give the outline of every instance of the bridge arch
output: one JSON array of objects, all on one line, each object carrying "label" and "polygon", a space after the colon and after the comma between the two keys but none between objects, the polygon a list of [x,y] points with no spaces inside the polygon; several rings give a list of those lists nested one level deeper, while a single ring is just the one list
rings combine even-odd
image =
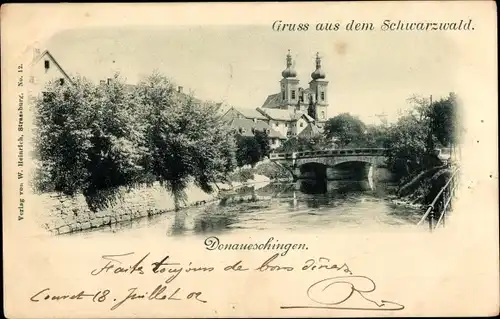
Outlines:
[{"label": "bridge arch", "polygon": [[326,179],[327,177],[327,172],[328,166],[321,162],[315,162],[311,161],[302,164],[298,166],[298,170],[299,176],[303,179]]}]

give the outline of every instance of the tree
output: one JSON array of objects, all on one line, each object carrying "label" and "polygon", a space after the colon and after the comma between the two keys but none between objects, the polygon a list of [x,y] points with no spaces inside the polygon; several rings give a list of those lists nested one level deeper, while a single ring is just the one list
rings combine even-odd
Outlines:
[{"label": "tree", "polygon": [[360,142],[360,147],[377,148],[384,148],[389,147],[390,140],[389,139],[389,127],[386,125],[369,125],[366,127],[366,131],[363,138]]},{"label": "tree", "polygon": [[426,152],[426,144],[427,130],[418,122],[416,118],[411,115],[407,115],[400,118],[389,130],[389,142],[390,146],[388,156],[388,166],[400,177],[410,175],[417,171],[421,170],[423,166],[423,159]]},{"label": "tree", "polygon": [[191,180],[205,192],[213,192],[213,182],[224,178],[234,167],[235,145],[232,139],[229,128],[223,121],[217,105],[210,103],[196,103],[192,97],[176,93],[175,86],[166,77],[158,73],[154,73],[140,82],[136,90],[136,100],[144,115],[144,147],[148,150],[146,155],[143,159],[143,164],[147,171],[152,175],[174,195],[177,209],[180,202],[186,198],[185,189]]},{"label": "tree", "polygon": [[308,113],[308,114],[311,118],[316,119],[317,114],[316,113],[316,103],[313,102],[312,96],[309,96]]},{"label": "tree", "polygon": [[287,153],[291,152],[310,151],[321,150],[332,146],[328,144],[323,135],[319,134],[311,137],[307,137],[295,136],[290,138],[283,143],[276,151],[279,152],[287,152]]},{"label": "tree", "polygon": [[36,101],[36,113],[35,146],[37,158],[40,162],[40,169],[45,171],[44,178],[46,183],[53,185],[55,191],[71,196],[81,192],[85,197],[90,209],[95,210],[105,207],[115,199],[119,187],[136,184],[143,169],[138,165],[141,149],[138,145],[139,139],[134,128],[136,122],[131,113],[130,100],[125,91],[123,82],[117,74],[110,85],[96,86],[81,76],[73,80],[74,84],[61,86],[57,80],[49,83],[43,96]]},{"label": "tree", "polygon": [[254,136],[245,136],[237,135],[236,139],[237,141],[237,152],[236,157],[238,166],[250,165],[254,165],[261,159],[263,155],[261,146],[257,140]]},{"label": "tree", "polygon": [[260,146],[261,152],[261,159],[265,157],[268,157],[271,151],[270,140],[268,133],[265,131],[256,130],[254,134],[255,138],[257,142]]},{"label": "tree", "polygon": [[366,128],[365,124],[358,118],[353,116],[348,113],[343,113],[327,120],[325,124],[324,131],[325,137],[330,140],[334,140],[338,147],[345,147],[351,144],[359,143],[363,138]]},{"label": "tree", "polygon": [[435,110],[440,108],[435,106],[441,102],[431,104],[429,99],[414,96],[408,99],[412,106],[405,115],[401,116],[395,124],[390,127],[388,144],[389,148],[389,157],[388,164],[400,177],[405,176],[410,176],[441,164],[440,160],[436,157],[435,148],[436,143],[439,139],[437,137],[441,132],[435,128],[438,126],[434,123],[442,121],[433,118],[438,114]]},{"label": "tree", "polygon": [[74,85],[60,86],[58,81],[48,85],[44,98],[37,101],[36,116],[37,125],[35,142],[40,168],[45,174],[37,174],[40,182],[34,183],[40,188],[51,184],[56,192],[72,196],[82,192],[91,210],[97,210],[109,205],[117,197],[119,188],[158,181],[174,194],[176,209],[185,197],[185,189],[191,180],[205,192],[211,192],[216,181],[225,179],[235,167],[236,146],[229,129],[222,121],[218,106],[212,103],[197,103],[192,96],[177,93],[172,83],[157,72],[145,79],[131,93],[117,74],[109,84],[95,86],[83,77],[74,78]]},{"label": "tree", "polygon": [[443,146],[447,147],[457,142],[457,126],[458,122],[457,109],[457,99],[455,93],[450,93],[449,97],[440,100],[432,104],[430,111],[430,124],[434,135],[439,143]]}]

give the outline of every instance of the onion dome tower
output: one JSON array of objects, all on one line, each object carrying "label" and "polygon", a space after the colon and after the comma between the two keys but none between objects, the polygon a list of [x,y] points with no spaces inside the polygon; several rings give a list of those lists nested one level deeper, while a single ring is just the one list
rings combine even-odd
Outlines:
[{"label": "onion dome tower", "polygon": [[299,95],[298,88],[299,80],[295,77],[297,77],[297,73],[293,65],[292,57],[289,49],[286,58],[286,69],[282,71],[282,78],[280,82],[281,86],[280,95],[280,99],[279,107],[286,109],[294,108],[299,100]]},{"label": "onion dome tower", "polygon": [[316,69],[311,75],[312,79],[315,80],[321,79],[325,79],[326,75],[324,71],[321,68],[321,59],[318,52],[316,55]]},{"label": "onion dome tower", "polygon": [[312,79],[309,83],[309,87],[315,96],[315,107],[316,121],[319,123],[326,121],[327,117],[328,99],[327,92],[328,86],[328,82],[329,81],[325,80],[326,76],[325,72],[321,67],[321,58],[318,51],[316,55],[316,67],[315,71],[310,74]]},{"label": "onion dome tower", "polygon": [[286,58],[286,64],[287,68],[286,69],[282,71],[282,74],[283,78],[293,78],[297,76],[297,73],[292,64],[292,59],[291,54],[289,49]]}]

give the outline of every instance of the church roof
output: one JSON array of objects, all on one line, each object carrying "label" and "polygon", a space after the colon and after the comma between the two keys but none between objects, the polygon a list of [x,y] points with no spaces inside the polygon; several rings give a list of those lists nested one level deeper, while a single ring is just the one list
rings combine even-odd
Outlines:
[{"label": "church roof", "polygon": [[277,131],[271,128],[266,122],[259,120],[253,120],[242,118],[234,118],[228,122],[233,128],[240,129],[245,129],[241,133],[241,135],[246,136],[254,136],[252,129],[262,131],[267,131],[270,138],[275,138],[286,139],[283,135]]},{"label": "church roof", "polygon": [[276,93],[276,94],[269,95],[262,106],[262,108],[275,108],[279,106],[280,100],[280,93]]},{"label": "church roof", "polygon": [[314,120],[314,119],[308,115],[300,111],[292,111],[285,109],[263,108],[257,108],[258,111],[265,115],[274,120],[289,121],[295,121],[304,116],[309,122],[315,121]]}]

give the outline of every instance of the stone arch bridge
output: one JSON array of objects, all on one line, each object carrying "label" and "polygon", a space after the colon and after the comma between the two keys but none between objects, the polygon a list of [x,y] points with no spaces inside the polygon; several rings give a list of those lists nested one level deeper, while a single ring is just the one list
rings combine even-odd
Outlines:
[{"label": "stone arch bridge", "polygon": [[329,180],[340,179],[362,179],[370,178],[374,180],[388,180],[392,179],[392,175],[387,168],[387,149],[383,148],[359,148],[355,149],[335,149],[315,151],[306,151],[286,153],[271,153],[270,160],[288,170],[292,175],[294,180],[303,179],[325,179]]}]

